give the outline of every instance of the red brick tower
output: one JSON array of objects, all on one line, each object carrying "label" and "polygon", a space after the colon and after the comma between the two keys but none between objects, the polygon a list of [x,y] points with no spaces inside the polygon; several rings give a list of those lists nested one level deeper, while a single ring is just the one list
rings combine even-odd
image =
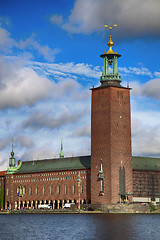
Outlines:
[{"label": "red brick tower", "polygon": [[[107,44],[109,48],[108,52],[104,52],[101,56],[104,60],[104,67],[101,79],[101,85],[96,88],[92,88],[91,124],[91,203],[116,203],[128,197],[132,191],[133,187],[132,180],[132,165],[131,142],[131,130],[130,107],[130,89],[127,87],[120,86],[121,79],[118,72],[117,65],[117,59],[121,56],[112,50],[113,42],[110,34],[110,39]],[[109,65],[113,66],[112,73],[109,73]],[[111,31],[112,27],[109,28]]]}]

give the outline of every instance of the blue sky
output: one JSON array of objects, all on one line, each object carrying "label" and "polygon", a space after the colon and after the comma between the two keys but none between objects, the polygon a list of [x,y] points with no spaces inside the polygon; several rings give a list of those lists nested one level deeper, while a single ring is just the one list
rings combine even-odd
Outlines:
[{"label": "blue sky", "polygon": [[83,0],[48,0],[44,1],[2,0],[0,11],[0,160],[1,170],[8,168],[8,159],[11,149],[11,141],[14,137],[14,150],[17,159],[26,160],[58,157],[60,150],[60,141],[63,136],[64,150],[65,156],[90,154],[90,108],[91,100],[90,89],[93,84],[98,86],[103,66],[103,60],[99,56],[108,48],[109,32],[104,28],[104,24],[112,25],[117,23],[118,27],[112,33],[112,38],[115,44],[113,48],[122,55],[118,63],[123,86],[129,81],[131,88],[132,147],[133,155],[148,156],[160,156],[160,127],[159,123],[160,115],[160,64],[159,60],[160,50],[160,3],[156,0]]}]

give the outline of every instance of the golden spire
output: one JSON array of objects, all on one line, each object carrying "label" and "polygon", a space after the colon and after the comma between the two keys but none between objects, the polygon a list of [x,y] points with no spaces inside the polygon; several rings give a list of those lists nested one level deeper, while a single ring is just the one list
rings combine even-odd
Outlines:
[{"label": "golden spire", "polygon": [[110,30],[110,39],[107,44],[109,47],[109,51],[108,49],[107,54],[114,54],[115,53],[112,49],[112,48],[114,44],[114,43],[111,38],[112,36],[111,35],[111,31],[115,26],[116,28],[117,24],[115,24],[111,27],[108,27],[108,25],[104,25],[104,27]]}]

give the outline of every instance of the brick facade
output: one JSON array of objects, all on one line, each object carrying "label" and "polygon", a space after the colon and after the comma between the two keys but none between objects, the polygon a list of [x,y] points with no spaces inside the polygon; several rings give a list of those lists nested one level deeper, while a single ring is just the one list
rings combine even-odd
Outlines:
[{"label": "brick facade", "polygon": [[[78,203],[79,199],[78,192],[78,186],[77,177],[80,171],[81,176],[80,193],[80,204],[91,203],[91,186],[90,169],[85,169],[80,170],[49,172],[38,173],[24,174],[15,174],[0,176],[0,183],[1,189],[5,188],[4,204],[6,209],[9,207],[11,209],[17,209],[22,207],[27,208],[32,207],[37,208],[39,204],[43,203],[47,203],[52,205],[53,209],[57,209],[62,208],[64,203],[71,202]],[[160,177],[160,171],[134,170],[133,168],[133,200],[136,202],[149,202],[154,201],[158,203],[159,201]],[[23,191],[23,195],[19,197],[17,194],[19,187],[22,187]],[[106,177],[105,165],[103,166],[105,175]],[[104,204],[101,202],[97,200],[97,204]],[[106,190],[104,185],[104,196],[106,195],[105,190]],[[98,198],[102,199],[103,195]],[[95,204],[93,200],[91,204]],[[117,198],[117,202],[120,200]],[[66,189],[66,184],[67,186],[67,192]],[[83,186],[83,191],[82,188],[82,184]]]},{"label": "brick facade", "polygon": [[[6,208],[14,209],[18,209],[20,204],[20,207],[32,207],[37,208],[38,204],[45,203],[51,204],[55,208],[61,208],[63,204],[69,202],[73,202],[78,203],[79,199],[78,192],[78,188],[77,177],[80,172],[81,177],[80,188],[80,203],[90,203],[90,169],[84,169],[86,170],[68,171],[46,172],[41,173],[25,174],[18,174],[6,175],[6,197],[5,195],[6,203]],[[17,195],[19,188],[21,188],[20,192],[20,196]]]},{"label": "brick facade", "polygon": [[[117,203],[119,200],[119,168],[122,164],[125,168],[126,192],[132,192],[132,166],[131,143],[131,132],[130,109],[130,89],[121,87],[109,86],[105,86],[93,89],[92,90],[92,96],[91,119],[91,203]],[[101,194],[100,183],[97,176],[100,169],[100,162],[101,158],[103,162],[104,180],[104,192],[105,193]]]},{"label": "brick facade", "polygon": [[146,201],[151,202],[149,201],[154,201],[158,202],[159,201],[155,201],[159,198],[160,180],[160,172],[158,171],[153,171],[137,170],[133,170],[133,196],[136,198],[142,199],[140,198],[146,198]]}]

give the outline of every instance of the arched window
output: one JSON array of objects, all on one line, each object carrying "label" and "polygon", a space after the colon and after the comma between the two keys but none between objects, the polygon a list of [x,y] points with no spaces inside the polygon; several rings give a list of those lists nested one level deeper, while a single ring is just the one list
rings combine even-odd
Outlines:
[{"label": "arched window", "polygon": [[81,182],[81,194],[83,194],[83,184]]},{"label": "arched window", "polygon": [[67,184],[65,184],[65,194],[67,194]]},{"label": "arched window", "polygon": [[36,186],[36,195],[38,195],[38,183]]},{"label": "arched window", "polygon": [[29,195],[32,195],[32,187],[29,187]]},{"label": "arched window", "polygon": [[60,184],[59,183],[57,188],[58,190],[58,194],[60,194]]},{"label": "arched window", "polygon": [[75,184],[73,184],[73,194],[75,194]]},{"label": "arched window", "polygon": [[43,195],[45,195],[45,185],[43,185]]},{"label": "arched window", "polygon": [[51,183],[50,188],[50,195],[52,195],[53,191],[52,193],[52,189],[53,187]]},{"label": "arched window", "polygon": [[20,194],[20,187],[18,185],[17,190],[17,195]]},{"label": "arched window", "polygon": [[24,194],[23,193],[23,188],[24,187],[20,186],[20,195]]},{"label": "arched window", "polygon": [[24,185],[23,190],[23,195],[26,195],[26,187]]}]

